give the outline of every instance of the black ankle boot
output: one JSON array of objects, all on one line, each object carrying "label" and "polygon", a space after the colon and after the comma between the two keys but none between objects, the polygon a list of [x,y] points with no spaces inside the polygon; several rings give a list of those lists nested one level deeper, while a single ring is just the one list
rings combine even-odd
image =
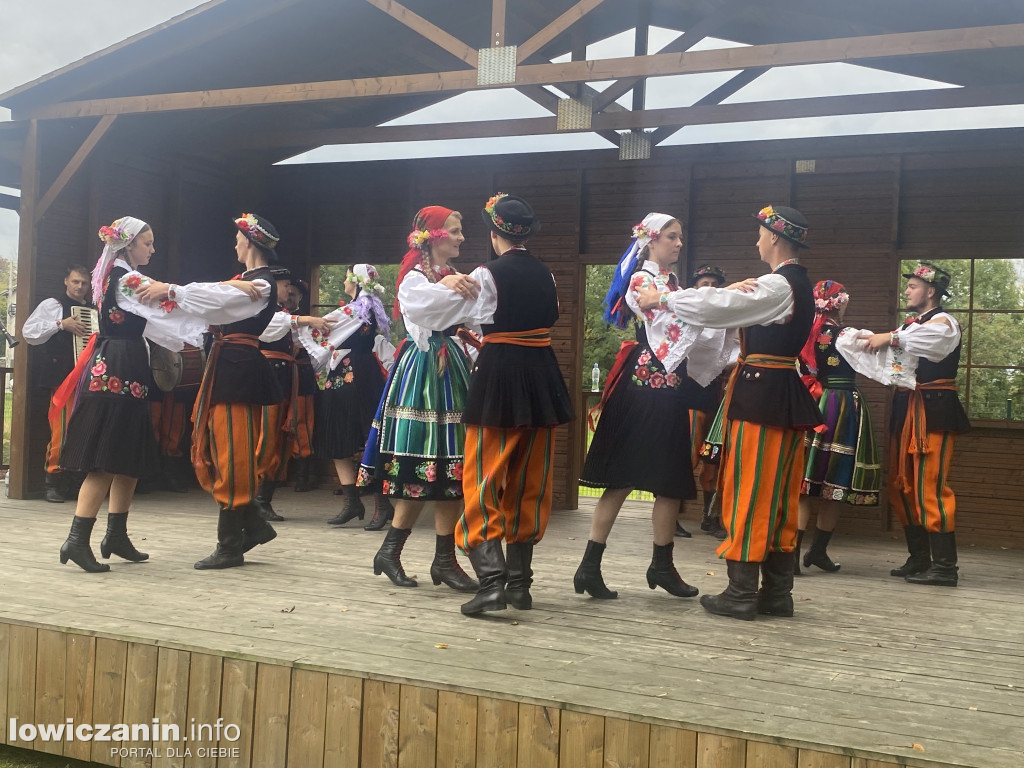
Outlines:
[{"label": "black ankle boot", "polygon": [[252,502],[259,515],[266,521],[282,521],[285,519],[276,513],[272,506],[272,501],[276,486],[275,482],[268,480],[264,480],[260,483],[255,497]]},{"label": "black ankle boot", "polygon": [[809,567],[813,565],[828,572],[835,572],[840,570],[841,566],[830,559],[827,553],[827,546],[832,536],[833,531],[824,531],[820,529],[816,530],[814,540],[810,549],[803,558],[803,563],[804,567]]},{"label": "black ankle boot", "polygon": [[801,556],[802,542],[805,534],[805,530],[797,530],[797,539],[795,548],[794,571],[794,575],[802,575],[800,564]]},{"label": "black ankle boot", "polygon": [[342,490],[346,498],[345,506],[337,515],[327,520],[328,525],[343,525],[353,519],[357,518],[360,520],[364,519],[365,513],[365,508],[359,494],[358,488],[354,484],[342,486]]},{"label": "black ankle boot", "polygon": [[532,561],[534,542],[513,542],[507,544],[506,553],[506,559],[508,574],[505,591],[507,603],[520,610],[529,610],[533,608],[532,597],[529,590],[533,580]]},{"label": "black ankle boot", "polygon": [[674,596],[683,597],[692,597],[699,594],[698,588],[688,585],[679,575],[673,563],[673,553],[674,542],[664,545],[654,545],[652,562],[647,571],[647,583],[652,590],[659,586]]},{"label": "black ankle boot", "polygon": [[369,523],[364,528],[364,530],[371,531],[383,530],[394,517],[394,509],[389,499],[381,493],[374,493],[374,513]]},{"label": "black ankle boot", "polygon": [[719,595],[703,595],[700,600],[702,606],[710,613],[745,620],[755,620],[757,613],[757,599],[758,579],[761,563],[749,562],[726,560],[729,579],[729,586]]},{"label": "black ankle boot", "polygon": [[725,540],[727,533],[723,526],[720,514],[714,510],[714,503],[716,499],[716,493],[713,491],[703,491],[703,502],[702,519],[700,527],[702,531],[720,540]]},{"label": "black ankle boot", "polygon": [[955,535],[954,531],[944,533],[928,533],[932,562],[931,566],[923,572],[907,575],[905,578],[908,583],[941,586],[957,587],[958,581],[957,553]]},{"label": "black ankle boot", "polygon": [[243,521],[243,511],[238,509],[225,509],[220,511],[218,520],[217,531],[218,542],[216,548],[209,556],[195,563],[194,568],[198,570],[217,569],[224,569],[244,565],[243,548],[244,544]]},{"label": "black ankle boot", "polygon": [[101,556],[106,559],[115,554],[124,559],[134,562],[141,562],[148,559],[150,555],[137,551],[127,534],[126,527],[128,512],[119,514],[108,514],[106,533],[100,544]]},{"label": "black ankle boot", "polygon": [[310,481],[310,469],[311,457],[295,457],[294,462],[295,483],[294,486],[294,492],[308,492],[311,490]]},{"label": "black ankle boot", "polygon": [[601,561],[607,544],[588,540],[584,556],[574,576],[574,589],[577,594],[587,593],[591,596],[598,599],[616,599],[618,595],[617,591],[612,591],[605,585],[601,571]]},{"label": "black ankle boot", "polygon": [[384,541],[373,559],[373,566],[375,575],[385,574],[396,586],[405,587],[416,587],[419,583],[406,575],[400,557],[405,543],[411,533],[411,529],[401,529],[392,527],[388,531]]},{"label": "black ankle boot", "polygon": [[905,536],[909,553],[909,557],[902,567],[890,570],[893,577],[903,577],[927,571],[931,565],[931,556],[929,538],[928,534],[923,525],[909,525],[904,527]]},{"label": "black ankle boot", "polygon": [[466,573],[458,562],[455,549],[454,534],[442,536],[437,534],[436,539],[435,556],[430,568],[430,574],[432,581],[435,586],[443,583],[457,591],[464,592],[476,592],[480,585]]},{"label": "black ankle boot", "polygon": [[277,537],[277,532],[259,513],[253,505],[248,505],[241,511],[243,534],[242,552],[248,552],[256,546],[268,543]]},{"label": "black ankle boot", "polygon": [[60,488],[61,474],[47,472],[45,475],[45,500],[50,503],[65,503],[65,498]]},{"label": "black ankle boot", "polygon": [[761,614],[788,617],[793,616],[794,608],[792,593],[796,552],[770,552],[767,558],[761,565],[762,586],[757,595],[757,612]]},{"label": "black ankle boot", "polygon": [[683,538],[691,538],[692,536],[681,524],[677,519],[675,526],[675,530],[674,535]]},{"label": "black ankle boot", "polygon": [[461,612],[465,615],[474,615],[484,612],[505,610],[507,606],[505,587],[508,576],[508,572],[500,538],[485,541],[478,547],[469,551],[468,555],[477,575],[480,585],[477,595],[471,600],[461,606]]},{"label": "black ankle boot", "polygon": [[65,565],[69,559],[86,571],[92,573],[106,572],[110,570],[110,566],[97,561],[91,549],[90,543],[91,533],[95,523],[95,518],[89,518],[74,516],[72,522],[70,532],[66,540],[60,548],[60,562]]}]

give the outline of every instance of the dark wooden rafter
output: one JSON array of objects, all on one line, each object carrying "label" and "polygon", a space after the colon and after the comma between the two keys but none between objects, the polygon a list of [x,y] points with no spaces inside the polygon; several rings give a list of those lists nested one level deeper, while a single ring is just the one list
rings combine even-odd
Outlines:
[{"label": "dark wooden rafter", "polygon": [[369,4],[379,9],[425,38],[475,68],[478,64],[478,50],[462,42],[447,32],[394,0],[364,0]]},{"label": "dark wooden rafter", "polygon": [[[594,114],[592,127],[577,132],[636,130],[656,127],[731,123],[809,117],[975,107],[1009,104],[1024,104],[1024,85],[1009,85],[823,97],[647,110]],[[338,144],[427,140],[450,140],[504,136],[544,135],[556,132],[556,117],[543,117],[427,125],[283,131],[257,135],[235,142],[235,148],[251,148],[275,146],[315,146]]]},{"label": "dark wooden rafter", "polygon": [[[698,107],[718,105],[727,98],[734,94],[769,70],[769,68],[755,68],[741,71],[717,88],[695,102],[692,106]],[[684,124],[676,126],[662,126],[653,131],[650,137],[652,145],[657,145],[683,128]]]},{"label": "dark wooden rafter", "polygon": [[[634,56],[646,56],[648,52],[650,17],[650,0],[639,0],[637,7],[637,22],[634,37]],[[636,111],[645,109],[646,87],[646,78],[635,78],[632,90],[632,109]]]},{"label": "dark wooden rafter", "polygon": [[567,30],[591,11],[601,4],[604,0],[580,0],[576,4],[526,41],[517,47],[517,63],[521,64],[531,56]]},{"label": "dark wooden rafter", "polygon": [[489,47],[498,47],[506,45],[505,37],[506,17],[506,0],[492,0],[492,14],[491,33],[489,43]]},{"label": "dark wooden rafter", "polygon": [[68,163],[40,199],[34,210],[35,217],[37,221],[41,219],[51,205],[78,171],[113,124],[116,119],[116,115],[104,115],[76,151]]},{"label": "dark wooden rafter", "polygon": [[[518,66],[515,86],[721,71],[777,66],[863,60],[925,54],[1016,47],[1024,46],[1024,24],[888,34],[735,48],[590,61]],[[418,93],[464,91],[504,86],[479,86],[476,81],[476,71],[468,69],[447,72],[167,94],[111,98],[49,105],[15,115],[15,119],[42,119],[232,107]]]}]

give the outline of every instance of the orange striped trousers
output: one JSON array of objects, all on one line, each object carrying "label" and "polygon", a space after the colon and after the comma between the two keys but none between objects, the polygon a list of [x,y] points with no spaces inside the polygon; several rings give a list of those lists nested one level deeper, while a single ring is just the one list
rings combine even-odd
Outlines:
[{"label": "orange striped trousers", "polygon": [[465,510],[456,527],[455,539],[463,551],[474,549],[487,540],[504,539],[509,542],[538,542],[542,539],[550,516],[553,482],[553,429],[507,429],[467,425],[466,432],[463,483]]},{"label": "orange striped trousers", "polygon": [[[256,458],[262,442],[263,406],[258,405],[218,403],[210,406],[209,417],[209,452],[210,472],[197,472],[204,489],[212,494],[222,509],[241,508],[252,502],[257,487]],[[194,463],[203,457],[192,456]]]},{"label": "orange striped trousers", "polygon": [[[922,525],[931,533],[955,532],[956,503],[954,493],[948,484],[948,480],[955,443],[955,434],[947,432],[927,432],[927,453],[901,454],[899,434],[890,439],[887,486],[890,503],[902,525]],[[909,490],[905,489],[899,475],[901,461],[907,461],[905,472],[910,486]]]},{"label": "orange striped trousers", "polygon": [[71,401],[60,410],[59,417],[50,420],[50,439],[46,448],[45,471],[50,474],[61,473],[60,463],[61,453],[66,435],[67,422],[69,415],[68,409]]},{"label": "orange striped trousers", "polygon": [[165,393],[163,400],[151,402],[151,416],[157,441],[161,455],[175,457],[182,455],[181,444],[186,425],[186,413],[185,404],[175,401],[172,393]]},{"label": "orange striped trousers", "polygon": [[728,421],[725,427],[725,440],[719,473],[719,491],[722,501],[722,517],[728,536],[717,549],[719,556],[729,560],[749,562],[763,562],[771,551],[791,551],[795,548],[798,523],[798,506],[804,460],[804,432],[739,421]]},{"label": "orange striped trousers", "polygon": [[297,422],[296,431],[291,442],[291,456],[298,458],[307,458],[313,455],[312,445],[314,425],[314,395],[299,395],[296,399]]},{"label": "orange striped trousers", "polygon": [[260,430],[260,437],[255,456],[257,478],[260,483],[265,480],[278,481],[286,478],[288,458],[291,454],[292,436],[286,429],[290,403],[290,399],[276,404],[262,407]]}]

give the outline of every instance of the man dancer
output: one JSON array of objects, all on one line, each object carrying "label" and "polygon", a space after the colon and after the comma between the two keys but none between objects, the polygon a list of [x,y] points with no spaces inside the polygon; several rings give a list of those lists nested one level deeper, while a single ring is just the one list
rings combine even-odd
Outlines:
[{"label": "man dancer", "polygon": [[[73,336],[85,337],[89,335],[85,325],[71,315],[71,307],[93,307],[87,301],[90,285],[90,271],[87,267],[75,265],[68,268],[64,277],[65,295],[47,299],[40,303],[27,319],[22,328],[22,336],[31,345],[40,347],[34,355],[31,376],[32,384],[45,389],[48,393],[47,402],[75,366],[76,360],[73,343]],[[68,415],[65,408],[50,423],[51,437],[46,449],[45,470],[45,500],[52,503],[63,503],[69,490],[63,483],[64,478],[59,466]]]},{"label": "man dancer", "polygon": [[914,271],[903,275],[908,281],[905,293],[907,309],[917,314],[892,333],[877,333],[858,340],[841,338],[837,345],[854,367],[870,375],[857,361],[863,354],[884,352],[889,346],[906,357],[916,357],[916,389],[898,388],[894,394],[890,425],[888,497],[904,529],[909,555],[905,564],[890,573],[911,583],[955,587],[959,583],[955,534],[956,499],[948,481],[956,436],[971,427],[958,396],[956,378],[962,347],[961,328],[955,319],[941,307],[942,298],[949,295],[950,273],[925,261]]},{"label": "man dancer", "polygon": [[[732,287],[740,290],[707,287],[663,294],[653,290],[643,292],[639,304],[644,309],[664,304],[685,321],[711,328],[741,327],[741,354],[726,391],[724,442],[718,482],[727,537],[716,551],[726,560],[730,586],[718,596],[703,595],[700,603],[711,613],[752,621],[757,614],[793,616],[792,592],[799,496],[804,452],[804,432],[822,423],[818,408],[800,378],[795,363],[810,331],[814,313],[812,287],[797,257],[800,248],[806,248],[808,222],[796,208],[767,206],[755,215],[760,227],[757,246],[761,259],[772,268],[771,274]],[[759,569],[763,584],[758,592]]]}]

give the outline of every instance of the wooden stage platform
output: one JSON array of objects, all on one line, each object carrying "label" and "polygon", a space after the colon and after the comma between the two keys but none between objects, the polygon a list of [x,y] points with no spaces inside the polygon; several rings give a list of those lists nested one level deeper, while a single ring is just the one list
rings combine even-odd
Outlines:
[{"label": "wooden stage platform", "polygon": [[[647,505],[636,503],[624,510],[605,558],[605,580],[621,594],[616,602],[574,595],[571,580],[588,538],[589,510],[558,513],[535,557],[535,610],[467,620],[458,611],[465,597],[428,583],[434,540],[428,512],[409,541],[403,561],[421,587],[401,590],[371,572],[370,559],[384,534],[324,525],[340,501],[325,490],[301,495],[282,488],[275,505],[287,518],[276,541],[252,552],[246,567],[219,572],[196,572],[192,567],[214,544],[215,516],[209,498],[199,492],[140,496],[129,524],[137,546],[152,554],[147,564],[114,563],[111,573],[92,575],[57,560],[74,506],[0,500],[0,717],[7,742],[119,766],[415,767],[454,766],[698,768],[879,768],[896,765],[1019,768],[1024,760],[1024,552],[976,548],[962,550],[960,588],[915,587],[887,575],[906,556],[900,541],[835,538],[832,553],[844,566],[837,575],[816,571],[796,581],[797,616],[745,622],[710,616],[696,602],[648,590],[644,577],[651,550]],[[12,741],[8,719],[24,724],[180,723],[185,738],[188,724],[237,724],[240,738],[125,743]],[[725,588],[725,567],[713,554],[715,540],[697,532],[692,540],[677,540],[676,562],[684,578],[710,593]],[[98,555],[104,511],[92,543]]]}]

